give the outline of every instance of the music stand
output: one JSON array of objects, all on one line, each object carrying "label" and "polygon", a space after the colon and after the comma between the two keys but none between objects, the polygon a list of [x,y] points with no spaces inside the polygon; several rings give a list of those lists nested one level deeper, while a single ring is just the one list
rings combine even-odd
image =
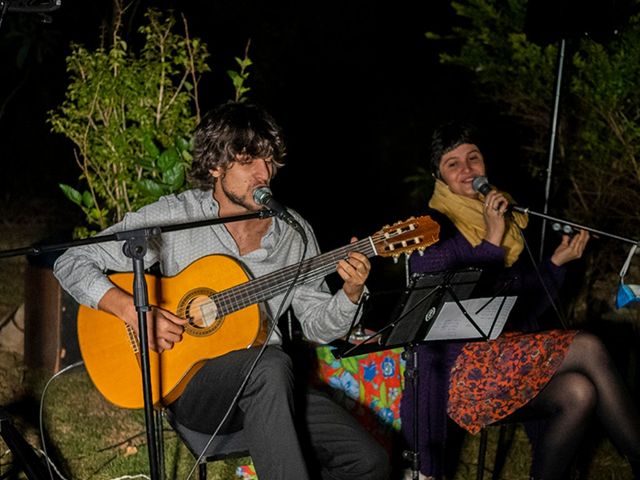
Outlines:
[{"label": "music stand", "polygon": [[[488,338],[483,330],[479,327],[460,302],[470,297],[482,273],[480,269],[466,269],[457,271],[449,271],[412,275],[408,285],[404,290],[395,292],[400,294],[389,316],[393,320],[360,343],[354,345],[343,341],[331,343],[336,347],[333,353],[336,358],[342,358],[370,352],[404,346],[410,343],[425,341],[434,320],[447,302],[455,302],[462,313],[478,332],[480,338]],[[393,292],[371,293],[364,298],[355,316],[348,333],[347,339],[359,323],[363,323],[367,314],[373,310],[370,305],[371,299]],[[362,311],[362,318],[356,322],[356,317]]]},{"label": "music stand", "polygon": [[[418,352],[415,348],[415,344],[425,339],[432,323],[443,306],[445,301],[454,301],[460,306],[460,299],[465,299],[470,296],[480,277],[482,271],[474,269],[457,272],[440,272],[433,274],[413,274],[402,298],[397,307],[397,315],[394,320],[389,326],[390,333],[383,343],[389,346],[405,346],[403,357],[412,368],[408,367],[405,373],[412,383],[413,399],[413,441],[412,450],[403,450],[402,457],[411,463],[412,479],[418,480],[420,473],[420,465],[418,431],[419,426],[418,417]],[[461,307],[463,314],[469,318],[465,308]]]},{"label": "music stand", "polygon": [[470,297],[482,273],[481,269],[467,269],[456,271],[448,271],[423,274],[413,274],[407,287],[397,307],[394,321],[388,326],[390,331],[383,342],[388,348],[410,344],[426,340],[435,320],[443,309],[447,302],[454,302],[459,309],[461,314],[466,318],[483,339],[487,338],[485,332],[480,328],[461,302]]},{"label": "music stand", "polygon": [[[403,458],[410,461],[412,465],[412,478],[418,479],[420,464],[418,448],[418,354],[415,348],[416,344],[432,340],[466,340],[495,338],[500,332],[515,301],[515,297],[500,297],[496,296],[474,300],[469,300],[482,274],[481,269],[473,268],[461,270],[412,275],[391,316],[391,322],[359,344],[351,345],[347,348],[338,348],[333,352],[336,359],[369,352],[405,346],[403,358],[411,361],[413,368],[407,368],[406,373],[412,384],[414,398],[413,437],[413,451],[403,451]],[[451,311],[456,311],[458,324],[467,322],[462,332],[453,331],[448,338],[446,328],[434,326],[439,319],[441,325],[451,321]],[[377,336],[378,342],[370,343]],[[358,323],[354,321],[350,330]]]}]

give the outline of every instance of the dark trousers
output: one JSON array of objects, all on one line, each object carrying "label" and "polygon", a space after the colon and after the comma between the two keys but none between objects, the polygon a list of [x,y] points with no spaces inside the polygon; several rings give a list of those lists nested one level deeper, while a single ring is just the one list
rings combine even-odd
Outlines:
[{"label": "dark trousers", "polygon": [[[233,415],[226,421],[221,433],[229,433],[243,428],[257,475],[261,480],[292,479],[301,480],[315,478],[338,480],[381,480],[389,478],[389,460],[386,452],[349,413],[323,393],[310,389],[298,396],[294,395],[294,382],[291,358],[279,348],[268,346],[258,363],[241,395]],[[233,352],[207,362],[188,384],[184,392],[171,407],[178,422],[193,430],[211,434],[219,423],[257,354],[258,348]]]}]

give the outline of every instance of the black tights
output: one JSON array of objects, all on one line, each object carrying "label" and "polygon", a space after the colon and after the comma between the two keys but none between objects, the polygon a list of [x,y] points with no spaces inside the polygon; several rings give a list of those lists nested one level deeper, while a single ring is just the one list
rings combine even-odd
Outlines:
[{"label": "black tights", "polygon": [[544,415],[545,425],[534,448],[531,473],[532,477],[547,480],[566,478],[568,466],[574,457],[588,427],[590,418],[595,414],[616,448],[628,458],[632,465],[635,479],[640,479],[640,417],[621,378],[604,346],[597,337],[587,333],[578,333],[559,369],[544,389],[519,412],[513,416],[521,418]]}]

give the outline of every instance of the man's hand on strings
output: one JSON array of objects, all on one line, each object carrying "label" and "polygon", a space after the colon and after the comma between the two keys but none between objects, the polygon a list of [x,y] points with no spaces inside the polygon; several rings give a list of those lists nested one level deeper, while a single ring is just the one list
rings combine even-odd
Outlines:
[{"label": "man's hand on strings", "polygon": [[[147,314],[147,334],[149,347],[159,353],[173,348],[174,344],[181,340],[184,326],[189,321],[181,318],[166,310],[156,306],[151,306],[150,310]],[[107,292],[100,301],[98,306],[100,309],[113,314],[120,318],[127,324],[132,327],[139,339],[138,316],[131,295],[118,288],[114,287]]]},{"label": "man's hand on strings", "polygon": [[[354,303],[358,303],[364,289],[365,282],[371,269],[371,265],[368,258],[364,255],[358,252],[349,252],[347,258],[339,261],[337,265],[337,272],[344,281],[343,289],[348,298]],[[353,237],[350,243],[355,243],[358,239]]]},{"label": "man's hand on strings", "polygon": [[[172,349],[175,343],[179,342],[182,338],[182,334],[184,330],[184,326],[188,321],[177,316],[170,312],[159,307],[152,306],[150,312],[147,313],[147,327],[149,343],[150,347],[159,353],[163,351]],[[136,317],[136,333],[137,331],[137,315]]]}]

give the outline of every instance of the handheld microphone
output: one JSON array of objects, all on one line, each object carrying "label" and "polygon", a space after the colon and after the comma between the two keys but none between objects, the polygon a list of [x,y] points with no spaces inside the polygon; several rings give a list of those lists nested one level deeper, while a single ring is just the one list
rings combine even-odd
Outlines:
[{"label": "handheld microphone", "polygon": [[478,176],[473,179],[472,184],[474,191],[478,192],[486,196],[493,188],[488,181],[487,176]]},{"label": "handheld microphone", "polygon": [[[488,181],[487,176],[478,176],[473,179],[472,184],[474,191],[478,192],[486,196],[490,192],[495,189]],[[512,211],[515,211],[521,213],[528,213],[530,209],[526,208],[520,207],[511,203],[509,203],[507,207],[507,214]]]},{"label": "handheld microphone", "polygon": [[256,204],[262,205],[275,212],[278,217],[289,225],[300,234],[305,244],[307,243],[307,238],[303,228],[300,224],[288,211],[284,206],[274,199],[270,188],[265,186],[266,187],[260,187],[254,190],[253,195],[253,199]]}]

